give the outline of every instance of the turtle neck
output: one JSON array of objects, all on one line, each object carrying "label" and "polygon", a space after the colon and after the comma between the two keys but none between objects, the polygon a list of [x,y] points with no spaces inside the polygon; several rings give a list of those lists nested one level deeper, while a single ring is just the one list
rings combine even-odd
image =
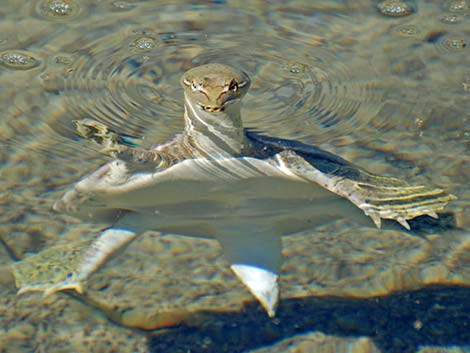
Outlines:
[{"label": "turtle neck", "polygon": [[185,124],[185,134],[190,145],[198,151],[201,156],[215,156],[240,155],[246,142],[240,114],[240,102],[239,100],[227,105],[223,111],[215,112],[210,112],[206,111],[193,102],[187,97],[185,97],[185,112],[184,116]]}]

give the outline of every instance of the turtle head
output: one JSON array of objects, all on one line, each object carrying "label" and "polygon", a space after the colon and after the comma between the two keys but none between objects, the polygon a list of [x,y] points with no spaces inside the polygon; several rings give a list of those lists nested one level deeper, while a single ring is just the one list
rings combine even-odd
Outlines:
[{"label": "turtle head", "polygon": [[182,76],[181,81],[185,94],[185,99],[192,109],[197,109],[205,112],[212,113],[226,112],[232,106],[236,106],[239,110],[239,103],[241,99],[246,93],[251,83],[249,77],[242,71],[224,64],[212,63],[193,68],[189,70]]}]

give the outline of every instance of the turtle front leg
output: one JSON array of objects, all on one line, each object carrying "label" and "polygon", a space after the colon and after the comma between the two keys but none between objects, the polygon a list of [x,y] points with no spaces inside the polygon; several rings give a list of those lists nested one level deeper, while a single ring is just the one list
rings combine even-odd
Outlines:
[{"label": "turtle front leg", "polygon": [[168,168],[169,167],[178,161],[170,155],[161,151],[149,149],[134,148],[123,145],[118,145],[116,144],[102,149],[101,152],[126,162],[130,164],[135,168],[143,170],[151,170]]},{"label": "turtle front leg", "polygon": [[159,150],[134,147],[127,145],[124,137],[114,131],[102,123],[91,119],[73,120],[75,125],[77,134],[81,137],[93,141],[102,147],[101,152],[114,158],[119,159],[128,163],[138,170],[153,170],[161,168],[167,168],[179,161],[172,155]]},{"label": "turtle front leg", "polygon": [[381,219],[390,219],[395,220],[408,230],[411,230],[407,220],[426,215],[436,219],[438,218],[438,213],[446,206],[449,201],[457,199],[454,195],[450,194],[445,190],[439,188],[427,186],[418,186],[406,184],[399,186],[393,184],[401,180],[391,178],[378,176],[370,174],[368,180],[356,182],[354,185],[346,185],[345,188],[355,189],[350,193],[351,200],[369,216],[374,222],[379,229],[381,225]]},{"label": "turtle front leg", "polygon": [[362,210],[371,218],[377,227],[381,228],[381,219],[390,219],[396,221],[409,231],[410,227],[407,221],[416,217],[426,215],[438,219],[438,213],[452,200],[456,200],[455,196],[442,189],[428,186],[415,186],[399,179],[375,175],[351,164],[341,164],[332,160],[324,160],[320,163],[328,163],[328,172],[322,171],[301,155],[291,150],[286,150],[276,155],[275,160],[282,170],[310,182],[315,182],[328,190],[349,200]]}]

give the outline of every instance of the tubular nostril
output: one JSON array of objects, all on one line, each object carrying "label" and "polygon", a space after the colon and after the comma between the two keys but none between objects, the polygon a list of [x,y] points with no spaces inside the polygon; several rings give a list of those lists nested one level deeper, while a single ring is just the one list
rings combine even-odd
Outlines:
[{"label": "tubular nostril", "polygon": [[208,112],[219,112],[223,110],[223,108],[222,107],[212,106],[205,106],[204,109],[205,110]]}]

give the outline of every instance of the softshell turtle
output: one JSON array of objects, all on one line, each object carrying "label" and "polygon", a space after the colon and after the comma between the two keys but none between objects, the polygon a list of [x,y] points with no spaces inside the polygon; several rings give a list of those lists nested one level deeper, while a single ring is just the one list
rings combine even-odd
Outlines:
[{"label": "softshell turtle", "polygon": [[397,179],[375,175],[327,151],[295,141],[266,136],[258,132],[243,128],[240,112],[241,100],[250,87],[250,79],[244,72],[227,65],[214,63],[192,68],[180,78],[184,91],[184,131],[168,142],[146,149],[127,144],[123,136],[92,120],[87,119],[74,122],[80,135],[99,143],[114,159],[78,182],[55,203],[54,210],[72,214],[88,220],[109,221],[113,225],[101,233],[79,256],[74,275],[46,287],[24,286],[21,290],[46,290],[50,292],[71,288],[81,291],[83,282],[115,252],[147,230],[154,230],[188,236],[216,238],[220,243],[233,271],[259,301],[270,316],[274,316],[279,297],[278,276],[281,264],[281,236],[310,228],[316,225],[344,217],[367,220],[368,215],[379,229],[382,219],[392,219],[409,230],[408,220],[425,214],[437,219],[437,214],[454,196],[439,188],[412,185]]}]

